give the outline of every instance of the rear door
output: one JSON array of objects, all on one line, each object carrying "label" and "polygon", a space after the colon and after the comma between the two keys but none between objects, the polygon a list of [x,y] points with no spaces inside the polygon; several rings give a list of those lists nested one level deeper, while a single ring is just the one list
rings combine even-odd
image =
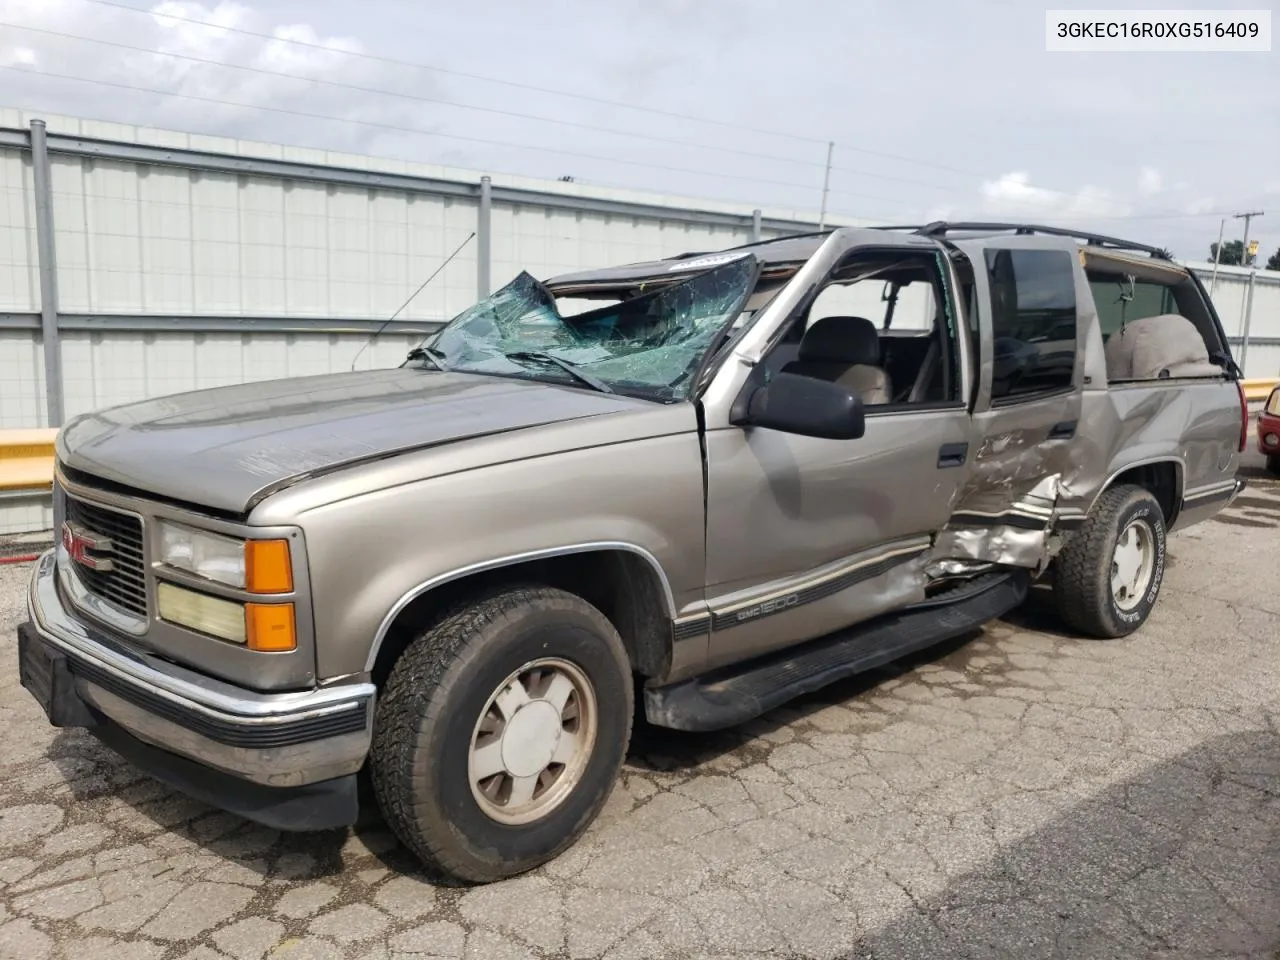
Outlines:
[{"label": "rear door", "polygon": [[978,332],[976,389],[972,398],[974,448],[972,465],[936,554],[1029,566],[1042,562],[1062,478],[1067,473],[1078,439],[1084,371],[1082,339],[1090,326],[1092,303],[1074,240],[1054,237],[1004,236],[954,243],[967,257],[972,271],[965,297],[969,326]]}]

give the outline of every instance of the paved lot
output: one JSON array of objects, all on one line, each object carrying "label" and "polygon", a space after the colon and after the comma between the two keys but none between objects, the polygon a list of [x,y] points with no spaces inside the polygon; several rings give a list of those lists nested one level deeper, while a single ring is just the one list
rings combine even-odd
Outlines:
[{"label": "paved lot", "polygon": [[1163,598],[1147,628],[1124,642],[1098,643],[1062,636],[1031,610],[926,658],[824,691],[738,731],[705,738],[643,729],[606,811],[584,842],[547,868],[515,881],[478,889],[436,888],[422,881],[376,819],[351,834],[282,835],[201,806],[138,776],[87,735],[54,731],[17,682],[13,633],[28,567],[0,569],[0,956],[36,960],[466,957],[760,957],[1280,957],[1280,486],[1256,483],[1227,515],[1173,537]]}]

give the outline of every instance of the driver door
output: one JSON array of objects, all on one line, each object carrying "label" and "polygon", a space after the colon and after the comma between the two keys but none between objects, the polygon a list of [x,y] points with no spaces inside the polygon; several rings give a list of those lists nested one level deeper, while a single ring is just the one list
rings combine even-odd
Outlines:
[{"label": "driver door", "polygon": [[[707,599],[711,615],[711,658],[718,663],[734,661],[813,638],[924,598],[925,566],[935,533],[945,525],[969,470],[971,426],[967,402],[970,379],[967,337],[953,298],[954,276],[944,253],[932,242],[886,234],[874,250],[858,247],[839,257],[819,287],[825,288],[858,268],[858,257],[891,264],[900,259],[933,291],[936,321],[946,344],[952,371],[945,399],[922,403],[882,402],[865,407],[865,435],[855,440],[818,439],[761,427],[709,426],[706,435],[707,485]],[[805,339],[792,336],[789,328],[757,366],[759,373],[788,368],[773,351],[805,352]],[[846,308],[868,312],[884,287],[884,276],[871,275],[874,295],[845,297]],[[812,299],[785,323],[811,324]]]}]

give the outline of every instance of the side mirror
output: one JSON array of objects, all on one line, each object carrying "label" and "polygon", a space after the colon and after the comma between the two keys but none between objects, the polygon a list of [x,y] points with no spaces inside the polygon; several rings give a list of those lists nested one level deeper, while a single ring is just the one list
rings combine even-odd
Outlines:
[{"label": "side mirror", "polygon": [[858,439],[865,433],[864,403],[858,393],[841,385],[792,373],[778,373],[770,383],[755,390],[750,396],[744,415],[734,420],[735,424],[765,427],[788,433],[825,439]]}]

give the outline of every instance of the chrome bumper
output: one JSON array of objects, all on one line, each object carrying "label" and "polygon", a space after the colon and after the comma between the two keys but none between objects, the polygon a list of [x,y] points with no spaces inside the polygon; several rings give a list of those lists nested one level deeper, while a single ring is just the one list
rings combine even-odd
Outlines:
[{"label": "chrome bumper", "polygon": [[102,632],[75,619],[64,606],[58,591],[54,550],[39,559],[28,590],[28,615],[39,637],[66,656],[77,694],[89,705],[139,740],[212,768],[269,787],[297,787],[357,772],[369,750],[376,688],[370,683],[353,683],[300,692],[266,694],[247,690],[126,648]]}]

